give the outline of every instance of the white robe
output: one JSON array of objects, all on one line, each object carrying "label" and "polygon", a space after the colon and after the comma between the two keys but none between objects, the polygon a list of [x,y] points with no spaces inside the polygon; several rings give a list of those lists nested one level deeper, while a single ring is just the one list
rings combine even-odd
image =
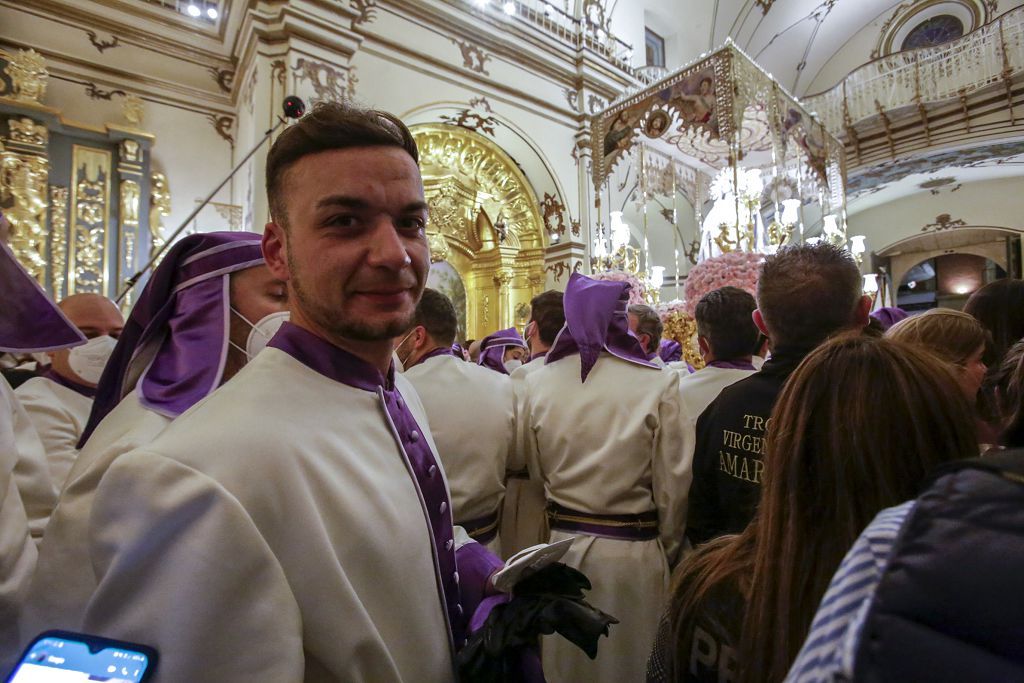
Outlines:
[{"label": "white robe", "polygon": [[[643,680],[647,658],[653,645],[668,588],[669,566],[684,536],[687,496],[692,474],[691,461],[682,453],[679,380],[678,374],[638,366],[604,352],[582,386],[580,380],[581,358],[575,354],[549,364],[523,378],[520,434],[532,477],[541,478],[548,499],[572,510],[593,514],[637,514],[658,510],[659,539],[638,541],[579,535],[564,561],[590,577],[594,587],[587,597],[592,604],[621,620],[600,643],[598,657],[594,661],[563,639],[545,638],[543,645],[544,674],[551,683],[578,681],[597,683]],[[551,542],[574,535],[553,529]]]},{"label": "white robe", "polygon": [[[546,500],[542,481],[534,478],[509,477],[506,482],[506,490],[501,523],[502,556],[506,558],[523,549],[544,542],[547,537],[547,527],[545,515]],[[515,396],[517,420],[523,409],[521,405],[522,393],[518,388],[524,377],[544,367],[544,356],[532,360],[514,371],[511,375],[512,384]],[[523,448],[516,446],[509,457],[508,472],[521,472],[527,469]]]},{"label": "white robe", "polygon": [[19,614],[36,563],[37,551],[29,533],[28,520],[16,481],[15,469],[18,458],[17,444],[12,417],[19,408],[13,391],[5,379],[0,376],[0,671],[8,672],[22,645],[17,629]]},{"label": "white robe", "polygon": [[754,373],[756,370],[728,368],[721,368],[708,366],[694,373],[681,375],[680,382],[680,388],[682,395],[684,418],[695,422],[700,415],[717,397],[724,388]]},{"label": "white robe", "polygon": [[[433,437],[449,483],[455,524],[479,519],[498,512],[505,492],[505,471],[514,436],[514,412],[511,382],[507,377],[484,367],[447,355],[429,358],[405,371],[404,375],[414,387],[425,409]],[[487,545],[497,551],[498,538]]]},{"label": "white robe", "polygon": [[74,631],[82,631],[82,620],[86,606],[97,586],[97,579],[90,560],[89,521],[96,489],[111,463],[120,455],[149,444],[171,422],[170,418],[143,407],[135,391],[120,402],[97,427],[75,461],[39,548],[39,558],[22,619],[21,633],[23,641],[45,630],[55,628]]},{"label": "white robe", "polygon": [[45,377],[37,377],[24,382],[15,392],[32,422],[45,450],[51,479],[59,493],[78,454],[77,444],[86,426],[94,400]]},{"label": "white robe", "polygon": [[14,470],[14,477],[28,520],[30,532],[37,545],[41,539],[50,515],[56,503],[59,490],[53,481],[44,446],[32,421],[17,396],[17,391],[12,389],[5,381],[4,386],[8,396],[7,405],[4,409],[4,415],[10,415],[17,460]]},{"label": "white robe", "polygon": [[[431,532],[416,486],[379,394],[330,379],[273,346],[261,352],[238,375],[170,425],[151,445],[120,456],[112,463],[97,490],[89,523],[90,556],[99,582],[83,621],[83,630],[154,645],[162,654],[156,681],[280,682],[309,681],[424,682],[451,681],[454,676],[447,621],[435,569]],[[410,384],[399,374],[394,382],[418,423],[426,424],[424,411]]]}]

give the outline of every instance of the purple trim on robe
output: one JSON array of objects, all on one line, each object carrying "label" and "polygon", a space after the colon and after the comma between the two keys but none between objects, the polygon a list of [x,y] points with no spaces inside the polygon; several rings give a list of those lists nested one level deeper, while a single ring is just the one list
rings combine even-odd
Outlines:
[{"label": "purple trim on robe", "polygon": [[38,283],[21,265],[7,245],[0,243],[0,290],[4,300],[0,308],[0,352],[21,353],[48,352],[76,346],[86,343],[86,338],[51,300]]},{"label": "purple trim on robe", "polygon": [[460,583],[464,583],[468,592],[475,589],[478,578],[469,571],[464,582],[459,572],[454,545],[454,530],[448,493],[437,457],[429,446],[428,440],[394,383],[394,364],[390,366],[386,376],[366,361],[287,321],[267,344],[283,351],[316,372],[330,379],[362,390],[376,392],[384,408],[384,416],[416,486],[430,531],[440,597],[447,617],[454,649],[461,648],[465,642],[466,627],[471,611],[463,608]]},{"label": "purple trim on robe", "polygon": [[886,331],[895,324],[907,318],[910,314],[898,307],[883,307],[870,313],[870,317],[876,319],[880,324],[883,330]]},{"label": "purple trim on robe", "polygon": [[78,447],[82,447],[98,424],[129,393],[137,387],[141,404],[166,417],[175,418],[217,388],[221,382],[228,351],[229,295],[229,274],[264,264],[259,234],[247,232],[211,232],[185,236],[171,247],[153,272],[132,310],[99,383],[92,411]]},{"label": "purple trim on robe", "polygon": [[658,356],[666,363],[676,362],[682,359],[682,346],[678,341],[667,339],[662,339],[659,344],[658,352]]},{"label": "purple trim on robe", "polygon": [[505,375],[509,374],[504,366],[504,356],[506,348],[510,346],[525,348],[528,350],[528,346],[515,327],[498,331],[484,338],[481,344],[477,363]]},{"label": "purple trim on robe", "polygon": [[455,354],[452,348],[438,347],[428,352],[421,357],[412,365],[404,369],[407,371],[412,367],[414,367],[422,363],[431,358],[443,356],[450,356],[455,357]]},{"label": "purple trim on robe", "polygon": [[96,394],[96,387],[91,387],[74,381],[64,377],[56,372],[51,365],[46,371],[38,376],[48,379],[83,396],[89,398],[94,398]]},{"label": "purple trim on robe", "polygon": [[713,367],[723,369],[731,369],[757,371],[756,369],[750,361],[736,361],[716,360],[708,363],[706,367]]},{"label": "purple trim on robe", "polygon": [[545,363],[552,363],[575,353],[581,356],[581,381],[585,382],[603,349],[623,360],[660,371],[658,366],[647,360],[648,356],[634,334],[629,330],[627,311],[630,286],[627,282],[594,280],[574,272],[570,277],[563,300],[567,322],[557,336],[547,355]]}]

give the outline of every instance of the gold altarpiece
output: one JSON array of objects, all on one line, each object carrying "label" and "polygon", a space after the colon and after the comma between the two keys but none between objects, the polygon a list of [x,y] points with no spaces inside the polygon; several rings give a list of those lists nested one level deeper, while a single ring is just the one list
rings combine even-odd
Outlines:
[{"label": "gold altarpiece", "polygon": [[49,76],[44,59],[32,50],[0,51],[0,207],[11,223],[10,246],[22,264],[56,300],[75,293],[92,292],[114,297],[125,280],[146,262],[150,250],[160,243],[161,217],[168,214],[169,197],[165,177],[150,172],[150,155],[154,137],[138,129],[143,117],[143,101],[134,94],[121,93],[125,124],[113,123],[96,126],[68,120],[59,109],[44,104]]},{"label": "gold altarpiece", "polygon": [[528,321],[529,300],[543,290],[545,282],[544,255],[546,236],[537,198],[525,176],[508,154],[491,140],[471,130],[444,124],[425,124],[410,127],[418,145],[426,198],[430,207],[430,218],[427,229],[432,262],[448,262],[461,277],[467,293],[466,328],[467,338],[479,339],[497,330],[515,326],[522,330]]}]

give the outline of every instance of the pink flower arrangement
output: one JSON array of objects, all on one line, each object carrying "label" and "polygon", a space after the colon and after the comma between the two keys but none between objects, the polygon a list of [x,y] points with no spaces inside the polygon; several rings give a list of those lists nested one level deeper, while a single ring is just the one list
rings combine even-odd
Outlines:
[{"label": "pink flower arrangement", "polygon": [[704,260],[689,271],[684,288],[685,310],[691,317],[699,300],[707,293],[725,286],[733,286],[747,291],[755,296],[760,264],[764,258],[763,254],[734,251]]},{"label": "pink flower arrangement", "polygon": [[634,275],[620,270],[609,270],[591,274],[591,278],[597,280],[625,282],[629,283],[631,287],[629,294],[629,304],[642,304],[647,303],[647,285]]}]

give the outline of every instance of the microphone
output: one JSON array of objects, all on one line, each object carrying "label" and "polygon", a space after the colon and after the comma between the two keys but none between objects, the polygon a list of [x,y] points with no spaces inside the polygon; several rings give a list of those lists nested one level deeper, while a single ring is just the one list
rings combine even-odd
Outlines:
[{"label": "microphone", "polygon": [[293,95],[285,98],[283,104],[283,109],[285,117],[295,119],[302,117],[305,112],[306,108],[303,100],[298,97]]}]

